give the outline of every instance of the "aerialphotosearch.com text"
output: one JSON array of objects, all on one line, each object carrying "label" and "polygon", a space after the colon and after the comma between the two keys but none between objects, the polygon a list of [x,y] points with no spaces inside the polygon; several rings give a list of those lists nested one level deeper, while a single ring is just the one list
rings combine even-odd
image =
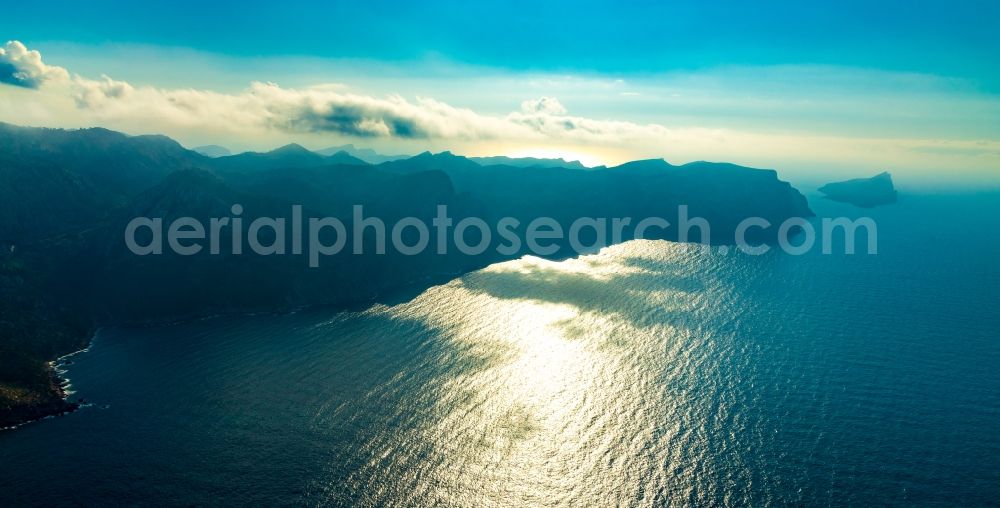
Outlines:
[{"label": "aerialphotosearch.com text", "polygon": [[468,256],[482,255],[490,249],[503,256],[523,254],[550,256],[567,249],[577,254],[587,253],[631,239],[666,239],[703,244],[729,244],[747,254],[760,255],[777,248],[788,254],[800,255],[818,248],[824,254],[834,253],[834,247],[846,254],[855,254],[855,238],[861,238],[867,254],[877,254],[877,224],[869,217],[808,219],[794,216],[776,225],[761,217],[746,217],[722,240],[712,234],[712,225],[706,218],[689,215],[687,205],[679,206],[673,220],[663,217],[582,217],[572,220],[538,217],[527,220],[504,216],[492,222],[478,217],[463,217],[457,220],[449,215],[447,205],[439,205],[431,220],[411,216],[388,222],[377,216],[365,216],[364,205],[353,205],[350,220],[333,217],[304,217],[302,206],[293,205],[287,217],[244,217],[244,206],[235,203],[230,209],[230,216],[203,219],[181,217],[167,221],[161,217],[136,217],[128,223],[124,232],[125,243],[133,254],[143,256],[170,253],[183,256],[202,255],[306,255],[310,267],[319,267],[323,258],[347,253],[356,255],[396,253],[409,256],[432,252],[443,256],[454,250]]}]

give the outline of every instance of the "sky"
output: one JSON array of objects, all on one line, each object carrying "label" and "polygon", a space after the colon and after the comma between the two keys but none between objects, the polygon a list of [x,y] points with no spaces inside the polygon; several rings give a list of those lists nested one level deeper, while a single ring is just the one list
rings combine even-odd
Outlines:
[{"label": "sky", "polygon": [[169,2],[14,2],[0,8],[0,122],[51,127],[103,126],[132,134],[163,133],[188,146],[220,144],[234,150],[265,150],[293,141],[315,149],[347,143],[393,153],[448,150],[467,155],[523,155],[565,157],[593,165],[661,157],[675,164],[705,159],[772,168],[799,178],[868,175],[886,170],[914,181],[1000,182],[1000,5],[996,2],[770,2],[732,1],[710,2],[286,2],[270,4]]}]

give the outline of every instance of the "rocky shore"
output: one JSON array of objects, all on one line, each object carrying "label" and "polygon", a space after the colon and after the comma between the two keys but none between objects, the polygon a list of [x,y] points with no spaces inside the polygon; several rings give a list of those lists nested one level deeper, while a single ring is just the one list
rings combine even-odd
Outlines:
[{"label": "rocky shore", "polygon": [[50,417],[61,416],[76,411],[80,406],[80,402],[72,402],[68,400],[65,388],[67,380],[59,376],[53,364],[49,365],[49,374],[51,381],[47,392],[22,393],[20,397],[4,397],[0,404],[0,430],[11,430],[25,424]]}]

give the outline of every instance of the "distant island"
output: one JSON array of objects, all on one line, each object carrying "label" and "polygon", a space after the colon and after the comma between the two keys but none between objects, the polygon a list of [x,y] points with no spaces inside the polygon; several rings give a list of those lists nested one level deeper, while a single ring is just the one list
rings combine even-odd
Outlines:
[{"label": "distant island", "polygon": [[897,192],[894,187],[891,176],[887,171],[869,178],[860,178],[826,184],[818,189],[830,199],[837,201],[849,203],[859,207],[868,208],[897,202]]},{"label": "distant island", "polygon": [[[165,223],[180,217],[228,217],[237,203],[247,224],[257,217],[283,217],[294,204],[308,217],[336,217],[349,224],[353,204],[363,204],[366,215],[391,220],[414,217],[430,224],[440,204],[456,219],[477,218],[493,223],[504,217],[524,221],[549,216],[564,227],[580,217],[674,217],[680,204],[711,223],[711,243],[731,243],[736,225],[747,217],[763,217],[775,225],[790,217],[813,216],[803,195],[774,172],[722,163],[697,162],[676,166],[659,159],[632,162],[611,168],[587,168],[561,160],[492,158],[478,161],[446,152],[387,158],[346,145],[316,153],[294,143],[269,152],[207,156],[160,135],[131,136],[101,128],[70,130],[20,127],[0,122],[0,339],[0,428],[75,409],[75,402],[66,400],[52,361],[85,347],[96,327],[125,324],[169,322],[223,313],[280,312],[311,305],[351,306],[369,302],[400,288],[426,285],[529,252],[524,248],[501,255],[495,248],[473,257],[456,252],[409,255],[398,253],[352,255],[347,248],[316,269],[308,267],[302,256],[133,254],[122,239],[127,223],[134,217],[162,217]],[[570,245],[560,239],[552,259],[576,255]],[[374,251],[367,235],[345,236],[359,241]],[[634,231],[625,228],[619,242],[633,238]],[[766,232],[754,241],[774,241]],[[673,231],[656,238],[676,240]]]}]

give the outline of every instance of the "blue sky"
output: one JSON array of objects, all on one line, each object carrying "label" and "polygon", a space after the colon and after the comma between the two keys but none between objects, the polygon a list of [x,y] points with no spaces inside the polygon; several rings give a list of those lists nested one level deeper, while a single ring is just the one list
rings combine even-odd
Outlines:
[{"label": "blue sky", "polygon": [[[0,86],[0,120],[73,126],[95,123],[132,132],[163,131],[186,143],[218,142],[245,150],[297,139],[312,147],[349,141],[390,151],[413,151],[423,146],[472,153],[529,153],[577,156],[596,162],[615,162],[633,157],[662,156],[671,160],[718,159],[804,171],[812,168],[862,173],[885,168],[924,174],[946,171],[991,175],[1000,159],[1000,65],[1000,5],[996,2],[633,2],[465,2],[385,2],[245,4],[236,3],[47,2],[43,5],[15,4],[2,8],[0,35],[39,53],[45,65],[64,69],[71,82],[61,104],[56,79],[44,87]],[[258,121],[214,108],[225,101],[245,110],[258,106],[268,122],[256,131],[217,120],[228,115],[236,123]],[[165,107],[182,102],[187,110],[202,108],[205,122]],[[556,109],[529,110],[542,97],[555,99]],[[320,104],[304,113],[298,106],[303,101]],[[253,88],[253,82],[276,84],[276,89]],[[142,118],[129,118],[128,111],[142,111]],[[460,133],[441,122],[468,129]]]},{"label": "blue sky", "polygon": [[27,2],[4,8],[3,30],[27,40],[67,40],[83,43],[132,43],[196,48],[210,52],[242,56],[279,56],[294,55],[403,61],[438,54],[457,61],[518,70],[542,70],[651,73],[725,65],[826,64],[970,77],[991,88],[999,84],[1000,70],[993,64],[1000,49],[1000,6],[997,2],[855,1],[827,2],[780,1],[674,2],[583,1],[468,2],[276,2],[269,5],[225,1],[152,3],[127,1],[85,3],[65,1],[44,2],[45,9]]}]

